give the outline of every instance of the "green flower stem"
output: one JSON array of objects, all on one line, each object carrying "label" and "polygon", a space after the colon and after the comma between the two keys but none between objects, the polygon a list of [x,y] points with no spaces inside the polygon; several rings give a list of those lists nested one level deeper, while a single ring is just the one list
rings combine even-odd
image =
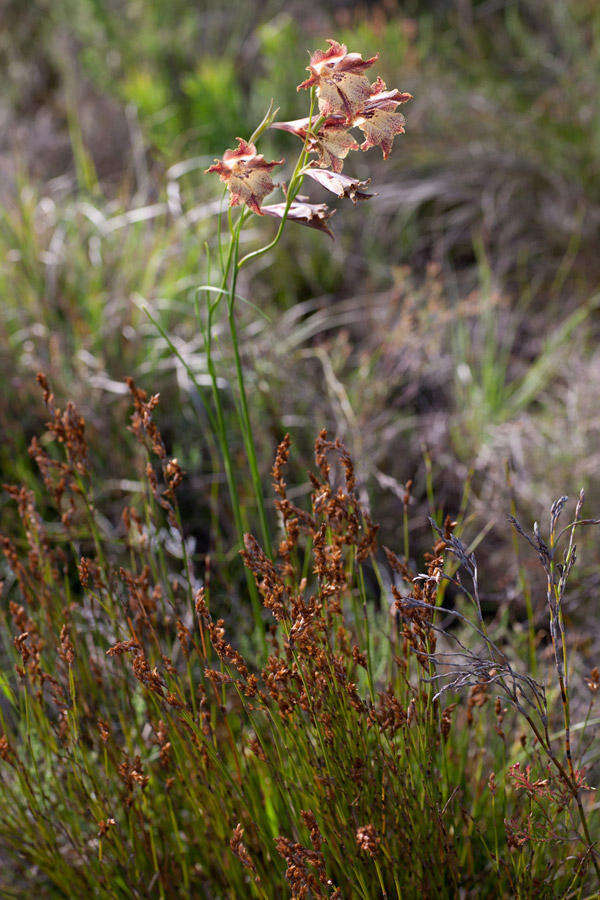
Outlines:
[{"label": "green flower stem", "polygon": [[[215,421],[217,438],[221,452],[239,544],[243,546],[244,527],[239,496],[230,452],[224,413],[212,353],[212,334],[213,314],[220,300],[213,301],[208,293],[207,302],[207,321],[204,330],[204,345],[208,372],[211,382],[212,395],[215,409]],[[248,569],[244,567],[246,582],[252,604],[253,616],[263,651],[267,649],[262,618],[262,607],[254,579]],[[221,290],[225,290],[234,257],[234,244],[232,240],[229,248],[227,260],[222,275]]]},{"label": "green flower stem", "polygon": [[[209,418],[216,434],[223,461],[239,544],[243,543],[244,525],[240,502],[229,445],[226,423],[212,354],[213,338],[213,317],[223,294],[227,295],[229,328],[231,336],[240,400],[238,414],[256,501],[264,550],[272,558],[272,549],[253,432],[251,423],[235,318],[235,304],[237,277],[244,264],[263,255],[276,246],[282,235],[289,210],[302,185],[308,154],[308,144],[311,133],[318,130],[324,119],[319,117],[313,130],[312,121],[315,104],[314,88],[311,92],[309,123],[306,137],[288,186],[284,215],[274,238],[270,243],[238,260],[240,232],[246,218],[244,210],[234,224],[229,211],[230,243],[225,259],[219,237],[219,260],[221,268],[221,283],[218,299],[214,302],[207,291],[207,319],[203,331],[207,370],[210,378],[215,414]],[[254,619],[265,647],[264,630],[262,624],[262,610],[255,581],[246,569],[246,579],[252,603]],[[274,113],[271,105],[265,118],[251,138],[252,141],[267,127]]]},{"label": "green flower stem", "polygon": [[233,349],[240,400],[239,417],[256,500],[264,549],[268,556],[272,558],[272,550],[268,524],[264,503],[261,480],[258,465],[254,437],[249,412],[242,365],[239,349],[239,345],[235,315],[235,295],[238,271],[237,260],[239,249],[239,236],[242,220],[241,216],[238,223],[232,230],[232,246],[233,250],[232,273],[228,297],[228,320]]},{"label": "green flower stem", "polygon": [[[229,223],[231,238],[227,262],[223,270],[222,290],[230,280],[228,292],[228,321],[234,354],[234,358],[240,399],[239,418],[257,506],[264,549],[268,556],[272,557],[272,547],[264,501],[255,443],[249,411],[235,317],[235,302],[237,279],[240,270],[245,263],[257,258],[276,246],[281,237],[290,207],[301,187],[308,155],[308,142],[310,137],[315,98],[314,89],[311,93],[311,101],[307,134],[291,178],[287,193],[284,214],[274,239],[264,247],[238,260],[240,231],[245,220],[244,211],[234,225],[229,211]],[[316,126],[316,130],[320,127],[323,117],[319,117]]]}]

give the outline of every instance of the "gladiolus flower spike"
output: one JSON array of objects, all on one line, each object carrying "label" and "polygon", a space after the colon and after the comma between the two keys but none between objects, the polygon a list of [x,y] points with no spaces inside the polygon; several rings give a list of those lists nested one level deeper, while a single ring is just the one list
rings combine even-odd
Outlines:
[{"label": "gladiolus flower spike", "polygon": [[329,50],[313,52],[308,68],[310,76],[298,86],[298,90],[309,88],[315,89],[321,116],[311,131],[309,119],[273,123],[271,127],[289,131],[307,143],[308,151],[318,155],[314,165],[341,173],[344,161],[350,151],[359,149],[359,146],[349,130],[356,127],[362,130],[365,138],[360,147],[363,151],[379,145],[385,160],[389,156],[396,135],[404,133],[405,119],[396,109],[413,98],[411,94],[394,89],[389,90],[380,76],[371,84],[364,72],[376,62],[378,55],[366,60],[357,53],[348,53],[346,46],[329,39]]},{"label": "gladiolus flower spike", "polygon": [[[350,198],[353,203],[374,196],[361,190],[371,179],[363,182],[342,174],[344,162],[351,152],[380,146],[384,160],[388,158],[396,136],[404,133],[406,121],[397,108],[413,98],[409,93],[387,88],[380,76],[372,84],[365,73],[378,60],[378,54],[366,60],[359,53],[349,52],[345,45],[333,40],[328,40],[329,49],[313,52],[308,68],[309,77],[298,86],[298,90],[310,89],[317,102],[320,115],[290,121],[272,122],[270,127],[294,134],[303,144],[300,159],[288,186],[281,185],[289,201],[261,207],[263,199],[277,187],[271,179],[271,171],[284,160],[268,162],[256,150],[255,145],[238,138],[238,148],[229,150],[206,171],[218,174],[230,192],[230,206],[244,204],[257,214],[295,221],[330,234],[327,221],[332,213],[325,204],[314,204],[297,196],[306,175],[340,198]],[[352,133],[353,127],[363,131],[364,139],[360,145]]]}]

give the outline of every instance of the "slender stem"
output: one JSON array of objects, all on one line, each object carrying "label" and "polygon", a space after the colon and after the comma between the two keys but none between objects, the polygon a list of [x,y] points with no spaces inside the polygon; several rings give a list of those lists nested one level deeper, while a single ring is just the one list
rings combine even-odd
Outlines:
[{"label": "slender stem", "polygon": [[[548,575],[547,593],[551,627],[550,629],[561,696],[561,701],[563,709],[565,753],[571,778],[575,785],[575,777],[572,757],[570,735],[570,709],[568,689],[568,679],[567,656],[564,623],[562,613],[562,600],[561,593],[555,582],[555,568],[554,555],[556,544],[555,526],[553,523],[549,538],[549,546],[551,558]],[[560,634],[560,646],[557,640],[557,629]],[[565,559],[565,566],[568,566],[568,559]],[[573,537],[571,532],[571,544]]]},{"label": "slender stem", "polygon": [[[242,546],[244,530],[238,490],[233,471],[233,467],[227,439],[227,434],[219,391],[217,383],[217,375],[211,358],[207,363],[211,380],[213,396],[217,417],[217,436],[222,455],[226,478],[230,495],[238,539]],[[254,580],[250,572],[244,567],[246,579],[252,603],[255,624],[262,634],[263,630],[261,612],[261,607]]]},{"label": "slender stem", "polygon": [[[520,586],[525,600],[528,625],[528,647],[529,665],[533,678],[537,677],[537,667],[535,621],[531,592],[521,557],[519,540],[516,531],[512,528],[512,538]],[[510,467],[507,461],[506,466],[506,478],[510,496],[510,507],[512,516],[516,518],[517,512],[515,496]]]},{"label": "slender stem", "polygon": [[240,422],[256,500],[264,549],[268,556],[272,557],[271,543],[262,490],[262,485],[258,466],[255,443],[249,411],[242,364],[239,349],[239,345],[235,315],[235,296],[238,270],[237,265],[237,260],[239,248],[239,235],[242,218],[232,232],[233,259],[232,264],[233,271],[231,279],[228,297],[228,320],[234,355],[235,365],[240,398]]},{"label": "slender stem", "polygon": [[359,586],[363,609],[363,615],[365,631],[365,636],[364,636],[367,659],[367,671],[369,691],[372,703],[375,704],[375,696],[371,652],[371,648],[370,629],[368,615],[366,592],[363,569],[361,563],[357,561],[357,566]]},{"label": "slender stem", "polygon": [[[235,316],[236,283],[239,271],[245,263],[262,255],[275,246],[281,237],[289,209],[301,186],[304,176],[303,169],[307,162],[315,101],[314,88],[311,92],[309,123],[305,140],[289,184],[284,215],[274,239],[264,247],[238,261],[240,232],[246,216],[244,210],[234,225],[229,211],[230,241],[227,255],[224,260],[219,227],[218,255],[221,268],[221,280],[220,295],[227,292],[228,302],[228,320],[232,343],[240,400],[239,417],[257,505],[263,543],[266,552],[271,558],[272,550],[254,439],[248,405]],[[230,452],[225,419],[212,352],[212,338],[213,316],[220,300],[213,302],[209,294],[207,301],[207,321],[204,330],[204,340],[207,368],[211,382],[213,400],[216,414],[211,423],[216,433],[223,461],[238,538],[243,541],[244,527],[239,496]],[[265,643],[260,601],[254,580],[246,570],[246,578],[252,602],[255,621]],[[272,104],[265,118],[251,139],[253,139],[268,125],[272,111]],[[314,130],[320,127],[324,117],[319,117]]]},{"label": "slender stem", "polygon": [[[288,187],[285,209],[279,228],[273,240],[268,244],[238,261],[240,231],[244,221],[244,212],[234,225],[229,212],[229,220],[231,239],[227,264],[224,270],[222,288],[226,285],[229,278],[229,271],[232,270],[228,292],[228,321],[234,354],[234,359],[240,399],[239,418],[257,506],[264,549],[268,556],[272,558],[272,547],[262,491],[262,487],[244,379],[235,314],[236,287],[238,274],[244,264],[262,255],[277,245],[282,234],[290,207],[300,188],[304,177],[303,170],[307,160],[315,100],[314,89],[311,93],[311,102],[307,134]],[[323,117],[316,122],[316,130],[320,127]]]},{"label": "slender stem", "polygon": [[381,869],[378,860],[374,857],[374,862],[383,898],[387,898],[388,895],[385,886]]},{"label": "slender stem", "polygon": [[[216,305],[209,296],[207,303],[208,314],[206,326],[204,330],[204,341],[207,367],[211,382],[212,393],[216,416],[216,427],[217,437],[222,457],[239,543],[243,547],[244,528],[238,491],[233,468],[222,402],[218,385],[217,375],[212,356],[212,319]],[[255,625],[263,646],[263,651],[266,647],[266,642],[262,620],[262,609],[255,582],[250,572],[244,567],[246,581],[251,600]],[[231,240],[225,268],[222,274],[221,290],[225,289],[228,277],[234,258],[234,244]]]}]

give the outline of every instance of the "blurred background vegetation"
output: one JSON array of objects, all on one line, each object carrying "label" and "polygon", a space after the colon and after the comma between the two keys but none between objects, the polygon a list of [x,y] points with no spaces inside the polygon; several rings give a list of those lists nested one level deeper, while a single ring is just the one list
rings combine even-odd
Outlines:
[{"label": "blurred background vegetation", "polygon": [[[404,481],[414,479],[410,524],[414,548],[428,540],[427,514],[456,513],[467,497],[473,536],[490,532],[481,552],[494,579],[487,589],[518,604],[515,573],[505,567],[510,539],[504,516],[515,501],[524,520],[537,518],[554,496],[587,488],[591,508],[599,509],[600,353],[598,343],[600,188],[600,8],[595,0],[449,0],[382,3],[178,0],[2,0],[0,53],[3,87],[0,106],[0,481],[38,484],[25,448],[45,420],[34,373],[45,370],[61,403],[72,397],[86,416],[95,458],[97,503],[108,513],[138,487],[137,451],[124,427],[129,406],[124,376],[162,394],[161,421],[169,446],[188,474],[182,502],[187,530],[199,553],[231,546],[233,533],[216,446],[202,412],[202,400],[142,310],[147,305],[202,383],[205,361],[193,317],[195,290],[207,277],[203,243],[215,233],[218,185],[201,172],[240,135],[248,137],[273,97],[286,120],[303,114],[306,98],[296,93],[311,51],[333,36],[366,55],[379,51],[384,80],[416,97],[407,109],[408,127],[387,164],[374,152],[353,156],[350,173],[372,180],[377,196],[357,209],[341,204],[334,221],[336,242],[292,226],[274,253],[246,272],[238,292],[255,304],[240,307],[244,357],[266,486],[274,445],[286,430],[292,432],[300,472],[322,425],[345,440],[357,461],[361,486],[390,546],[400,546]],[[289,135],[270,133],[260,149],[291,159],[297,149]],[[256,220],[253,239],[267,236],[274,223]],[[245,495],[243,448],[233,447]],[[231,352],[224,331],[218,351],[225,360]],[[10,528],[10,508],[0,505],[4,528]],[[233,418],[231,390],[225,380],[222,389]],[[255,521],[248,487],[248,521]]]}]

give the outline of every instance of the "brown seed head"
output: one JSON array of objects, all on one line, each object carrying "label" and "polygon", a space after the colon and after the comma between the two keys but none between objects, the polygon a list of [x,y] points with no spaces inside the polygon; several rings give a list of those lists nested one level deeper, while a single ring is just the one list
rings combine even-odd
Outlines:
[{"label": "brown seed head", "polygon": [[381,840],[372,824],[368,824],[357,829],[356,834],[356,838],[357,844],[360,850],[367,853],[373,857],[378,850]]}]

